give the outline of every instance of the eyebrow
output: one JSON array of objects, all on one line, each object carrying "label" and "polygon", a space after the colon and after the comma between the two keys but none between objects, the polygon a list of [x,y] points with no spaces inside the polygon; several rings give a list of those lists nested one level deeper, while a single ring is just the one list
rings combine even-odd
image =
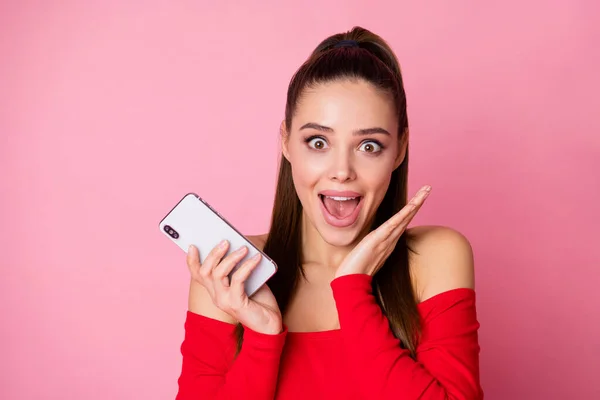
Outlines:
[{"label": "eyebrow", "polygon": [[[386,130],[380,127],[374,127],[372,128],[358,129],[353,132],[353,135],[362,136],[372,134],[382,134],[390,136],[392,135]],[[335,132],[332,128],[328,127],[318,124],[309,122],[303,125],[299,130],[312,129],[324,132]]]}]

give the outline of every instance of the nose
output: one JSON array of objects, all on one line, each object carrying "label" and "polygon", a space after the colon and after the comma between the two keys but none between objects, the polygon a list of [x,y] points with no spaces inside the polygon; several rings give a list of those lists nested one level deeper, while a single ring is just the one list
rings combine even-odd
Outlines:
[{"label": "nose", "polygon": [[339,151],[332,155],[332,161],[330,171],[330,179],[342,183],[348,181],[354,180],[356,177],[356,175],[351,154],[345,151]]}]

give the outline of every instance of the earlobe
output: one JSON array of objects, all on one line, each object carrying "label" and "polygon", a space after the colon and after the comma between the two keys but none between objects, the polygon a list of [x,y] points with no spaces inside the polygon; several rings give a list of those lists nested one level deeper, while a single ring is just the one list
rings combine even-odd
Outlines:
[{"label": "earlobe", "polygon": [[285,122],[286,121],[282,121],[280,127],[280,134],[281,146],[282,154],[289,162],[289,153],[288,149],[289,135]]}]

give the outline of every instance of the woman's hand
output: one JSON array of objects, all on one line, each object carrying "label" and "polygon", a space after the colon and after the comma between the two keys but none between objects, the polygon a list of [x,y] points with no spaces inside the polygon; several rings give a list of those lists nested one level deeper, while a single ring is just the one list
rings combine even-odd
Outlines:
[{"label": "woman's hand", "polygon": [[274,296],[267,285],[263,285],[250,299],[246,294],[243,286],[250,274],[259,263],[261,258],[260,253],[256,256],[247,260],[232,274],[231,281],[228,276],[233,269],[246,255],[248,250],[245,246],[233,252],[224,258],[229,246],[228,241],[224,241],[212,249],[202,265],[200,261],[199,252],[195,246],[190,246],[187,257],[187,264],[193,279],[206,288],[215,306],[220,309],[245,326],[257,332],[265,334],[279,334],[282,330],[282,317],[278,305]]},{"label": "woman's hand", "polygon": [[430,186],[424,186],[410,201],[406,206],[379,227],[368,234],[361,241],[345,258],[338,268],[335,277],[353,274],[367,274],[372,276],[380,269],[395,247],[397,242],[408,225],[429,195],[431,188]]}]

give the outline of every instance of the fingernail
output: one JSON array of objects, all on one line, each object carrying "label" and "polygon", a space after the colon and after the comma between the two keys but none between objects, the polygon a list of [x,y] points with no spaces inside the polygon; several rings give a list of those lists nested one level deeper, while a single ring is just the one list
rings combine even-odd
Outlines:
[{"label": "fingernail", "polygon": [[219,247],[222,248],[226,247],[227,243],[227,241],[226,240],[222,240],[219,244]]},{"label": "fingernail", "polygon": [[259,253],[255,254],[252,258],[254,260],[258,260],[260,258],[261,254]]},{"label": "fingernail", "polygon": [[189,252],[193,249],[193,245],[190,245],[188,248],[188,252]]},{"label": "fingernail", "polygon": [[423,190],[426,192],[430,192],[431,190],[431,186],[427,185],[428,186],[425,186]]}]

